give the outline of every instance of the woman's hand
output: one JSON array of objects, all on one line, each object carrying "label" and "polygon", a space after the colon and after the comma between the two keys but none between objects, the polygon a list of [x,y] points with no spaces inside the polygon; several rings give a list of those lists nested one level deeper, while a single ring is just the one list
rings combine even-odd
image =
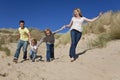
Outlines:
[{"label": "woman's hand", "polygon": [[64,26],[60,28],[63,29],[64,29],[68,26],[64,25]]},{"label": "woman's hand", "polygon": [[103,14],[101,11],[99,14],[99,16],[100,18]]}]

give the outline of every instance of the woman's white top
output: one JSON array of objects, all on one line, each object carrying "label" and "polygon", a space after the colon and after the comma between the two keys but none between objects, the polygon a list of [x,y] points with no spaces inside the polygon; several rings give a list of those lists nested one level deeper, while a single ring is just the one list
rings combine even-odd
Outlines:
[{"label": "woman's white top", "polygon": [[71,21],[73,22],[73,23],[70,30],[74,29],[80,32],[84,31],[83,30],[83,26],[82,25],[85,20],[85,17],[78,18],[74,17],[73,16]]}]

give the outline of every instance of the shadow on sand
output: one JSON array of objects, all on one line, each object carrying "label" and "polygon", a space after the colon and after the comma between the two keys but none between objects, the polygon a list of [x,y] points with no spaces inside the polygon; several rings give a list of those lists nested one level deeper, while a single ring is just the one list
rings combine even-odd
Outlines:
[{"label": "shadow on sand", "polygon": [[76,54],[76,57],[74,61],[79,58],[79,56],[84,54],[88,51],[96,48],[90,48],[88,49],[87,49],[81,52]]},{"label": "shadow on sand", "polygon": [[[42,56],[41,55],[37,55],[36,58],[36,62],[40,62],[38,61],[44,62],[44,60],[42,60]],[[19,62],[22,63],[31,59],[26,59]]]}]

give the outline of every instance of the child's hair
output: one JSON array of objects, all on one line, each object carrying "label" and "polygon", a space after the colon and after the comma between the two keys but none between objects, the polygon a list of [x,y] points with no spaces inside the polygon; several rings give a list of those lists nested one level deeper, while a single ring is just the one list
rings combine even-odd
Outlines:
[{"label": "child's hair", "polygon": [[49,31],[51,36],[52,32],[50,29],[45,29],[44,32],[47,37],[47,33],[45,32]]},{"label": "child's hair", "polygon": [[37,43],[37,39],[33,39],[30,41],[36,45]]},{"label": "child's hair", "polygon": [[[82,17],[82,13],[80,9],[79,8],[75,8],[77,9],[74,9],[74,11],[77,10],[77,12],[78,12],[80,17]],[[75,16],[74,14],[73,16]]]}]

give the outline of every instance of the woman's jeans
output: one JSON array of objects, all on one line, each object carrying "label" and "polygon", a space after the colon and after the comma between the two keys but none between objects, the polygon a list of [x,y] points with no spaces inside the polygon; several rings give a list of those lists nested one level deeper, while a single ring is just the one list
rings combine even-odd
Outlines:
[{"label": "woman's jeans", "polygon": [[32,61],[35,61],[36,56],[36,52],[31,50],[30,51],[30,59],[31,57]]},{"label": "woman's jeans", "polygon": [[15,59],[18,59],[19,57],[20,51],[23,46],[23,53],[24,51],[23,59],[27,59],[27,53],[28,41],[19,40],[17,47],[16,52],[14,56]]},{"label": "woman's jeans", "polygon": [[82,35],[82,33],[78,31],[73,29],[73,31],[72,29],[70,33],[71,37],[71,45],[69,54],[70,58],[76,58],[77,57],[76,52],[76,48],[79,41]]},{"label": "woman's jeans", "polygon": [[54,59],[54,44],[46,44],[47,49],[46,54],[47,52],[46,57],[47,61],[50,61],[51,58]]}]

